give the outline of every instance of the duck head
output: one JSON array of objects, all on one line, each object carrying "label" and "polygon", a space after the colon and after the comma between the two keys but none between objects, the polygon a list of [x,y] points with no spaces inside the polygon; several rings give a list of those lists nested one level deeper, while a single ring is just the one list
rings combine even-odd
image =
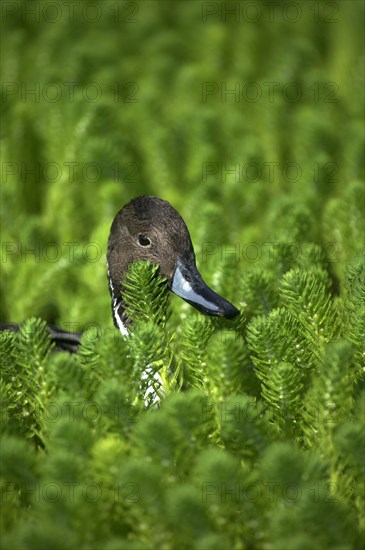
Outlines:
[{"label": "duck head", "polygon": [[129,264],[139,260],[147,260],[159,266],[159,273],[167,279],[167,284],[171,291],[186,301],[205,315],[219,316],[231,319],[238,315],[239,311],[229,302],[220,296],[207,286],[197,269],[194,250],[187,226],[176,210],[167,202],[159,198],[151,196],[141,196],[134,199],[122,208],[116,215],[112,224],[108,244],[107,257],[109,284],[112,300],[112,307],[115,324],[122,330],[121,323],[123,316],[123,305],[121,295],[123,288],[123,280],[127,271]]}]

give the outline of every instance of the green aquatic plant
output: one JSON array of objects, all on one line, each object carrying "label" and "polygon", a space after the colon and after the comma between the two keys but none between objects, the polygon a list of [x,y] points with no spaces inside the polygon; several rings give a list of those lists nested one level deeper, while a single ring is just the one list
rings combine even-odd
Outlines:
[{"label": "green aquatic plant", "polygon": [[[20,332],[0,332],[0,393],[2,402],[0,464],[2,547],[7,548],[68,550],[73,548],[239,550],[358,549],[364,541],[364,353],[365,301],[362,66],[363,6],[361,2],[276,3],[262,2],[76,2],[72,10],[67,2],[14,2],[3,2],[2,31],[8,47],[2,63],[2,235],[1,320],[20,323]],[[127,339],[112,325],[105,258],[110,223],[118,210],[133,197],[143,194],[157,195],[172,203],[186,221],[195,247],[197,264],[206,282],[241,309],[234,321],[205,317],[168,291],[155,265],[130,265],[123,298],[132,323]],[[83,333],[78,354],[55,352],[48,337],[47,322]],[[145,400],[146,389],[158,379],[159,403]]]}]

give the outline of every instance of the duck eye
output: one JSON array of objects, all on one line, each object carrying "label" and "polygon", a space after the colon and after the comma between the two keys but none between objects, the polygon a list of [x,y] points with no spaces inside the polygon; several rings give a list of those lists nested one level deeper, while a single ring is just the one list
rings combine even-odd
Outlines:
[{"label": "duck eye", "polygon": [[139,244],[142,246],[147,246],[151,244],[149,238],[142,234],[141,233],[138,237]]}]

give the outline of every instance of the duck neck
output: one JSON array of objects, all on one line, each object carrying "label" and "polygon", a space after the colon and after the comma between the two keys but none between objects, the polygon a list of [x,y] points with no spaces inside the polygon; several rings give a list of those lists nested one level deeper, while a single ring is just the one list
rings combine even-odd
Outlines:
[{"label": "duck neck", "polygon": [[127,336],[129,334],[128,327],[131,323],[131,321],[128,317],[125,311],[124,302],[120,292],[115,289],[110,273],[109,264],[107,273],[108,275],[109,289],[111,297],[111,305],[112,313],[114,324],[120,331],[123,336]]}]

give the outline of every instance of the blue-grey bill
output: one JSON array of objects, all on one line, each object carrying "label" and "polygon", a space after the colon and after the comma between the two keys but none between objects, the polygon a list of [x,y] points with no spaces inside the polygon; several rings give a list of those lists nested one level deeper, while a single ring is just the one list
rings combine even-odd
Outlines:
[{"label": "blue-grey bill", "polygon": [[186,265],[179,260],[170,286],[172,291],[204,314],[207,315],[224,317],[231,320],[239,314],[239,310],[229,302],[213,291],[203,280],[195,265]]}]

